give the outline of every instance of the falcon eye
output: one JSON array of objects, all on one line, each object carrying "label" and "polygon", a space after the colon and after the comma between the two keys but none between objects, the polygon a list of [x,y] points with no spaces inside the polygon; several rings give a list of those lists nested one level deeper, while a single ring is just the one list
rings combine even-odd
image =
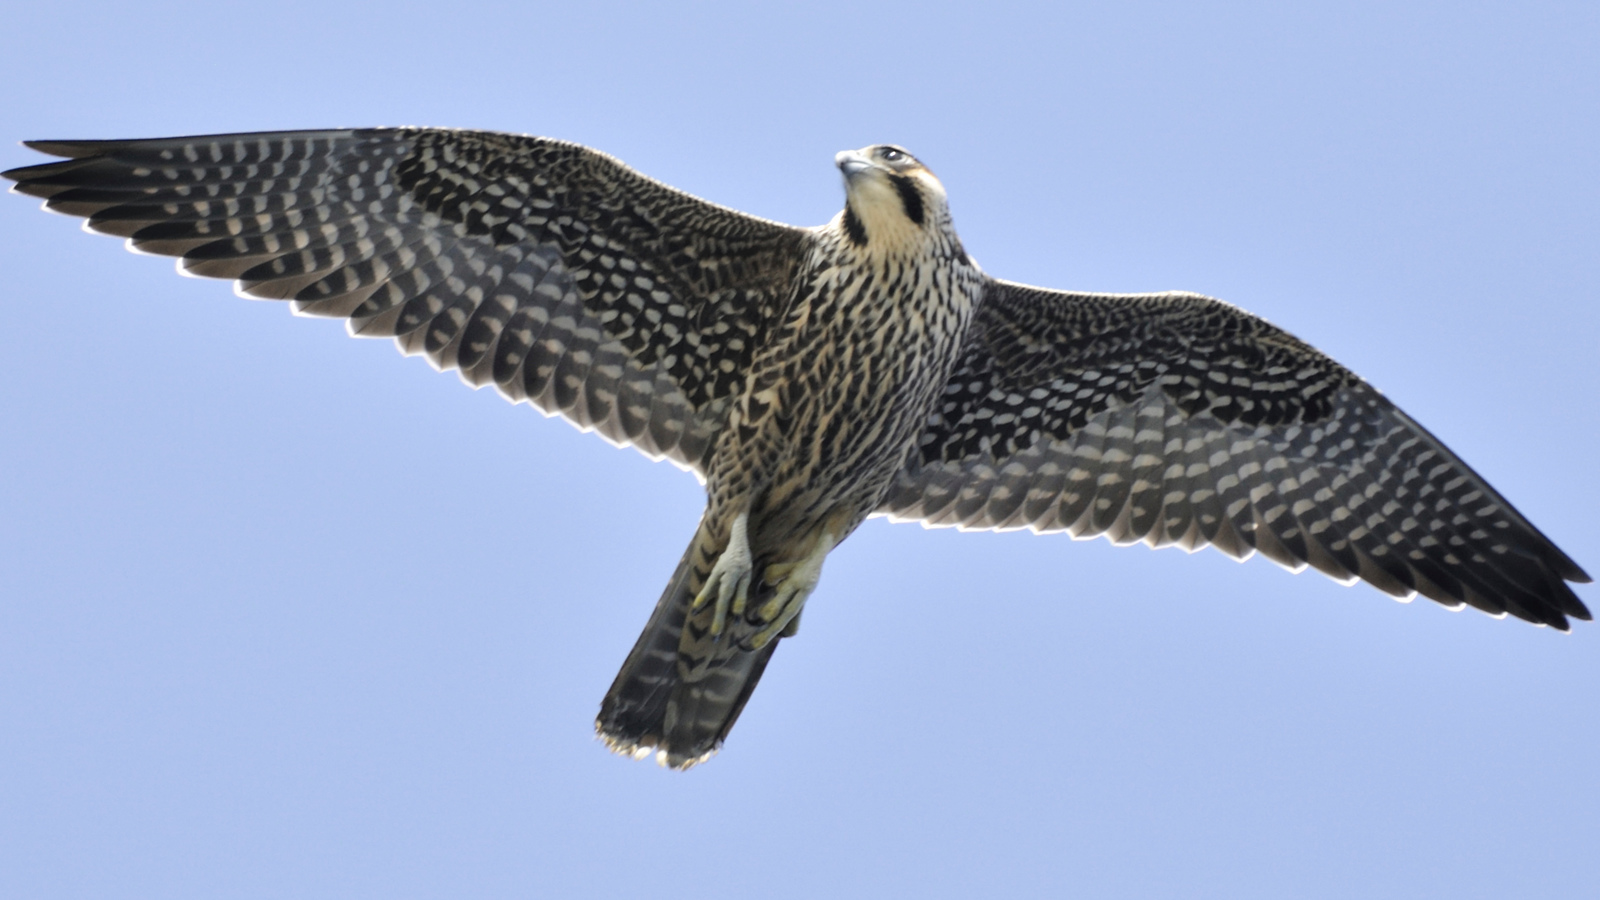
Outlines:
[{"label": "falcon eye", "polygon": [[899,150],[892,148],[880,148],[878,154],[881,158],[889,162],[898,162],[906,159],[906,154]]}]

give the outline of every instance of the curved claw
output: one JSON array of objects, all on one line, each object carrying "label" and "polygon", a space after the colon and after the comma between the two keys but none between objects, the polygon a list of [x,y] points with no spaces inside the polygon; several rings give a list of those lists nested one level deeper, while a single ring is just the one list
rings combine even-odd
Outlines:
[{"label": "curved claw", "polygon": [[796,562],[769,565],[765,572],[765,582],[775,585],[774,593],[756,612],[757,619],[766,624],[745,643],[748,649],[757,650],[784,633],[798,617],[807,599],[819,582],[824,559],[835,543],[830,532],[821,536],[812,552],[806,557]]},{"label": "curved claw", "polygon": [[721,635],[730,612],[735,616],[743,614],[747,602],[753,574],[753,562],[747,534],[748,513],[741,513],[733,522],[727,546],[719,556],[700,591],[693,600],[690,608],[696,610],[714,600],[713,619],[710,631],[711,635]]}]

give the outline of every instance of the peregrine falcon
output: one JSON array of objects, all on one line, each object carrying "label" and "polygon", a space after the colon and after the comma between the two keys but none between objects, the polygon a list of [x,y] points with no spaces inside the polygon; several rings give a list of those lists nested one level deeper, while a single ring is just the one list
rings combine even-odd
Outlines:
[{"label": "peregrine falcon", "polygon": [[966,529],[1020,529],[1266,557],[1296,572],[1310,565],[1334,578],[1564,629],[1591,614],[1566,584],[1591,579],[1443,444],[1348,369],[1275,326],[1216,299],[1192,293],[1110,294],[1056,291],[988,277],[961,247],[941,182],[904,148],[883,144],[837,154],[847,202],[827,225],[800,229],[716,206],[641,175],[610,156],[569,142],[496,133],[414,128],[259,133],[121,141],[37,141],[27,145],[65,160],[6,171],[14,189],[145,252],[175,256],[183,272],[234,280],[242,295],[289,301],[296,314],[345,318],[351,335],[386,338],[463,378],[695,473],[709,498],[696,532],[602,705],[595,727],[611,749],[686,769],[719,749],[782,638],[794,635],[829,552],[871,515]]}]

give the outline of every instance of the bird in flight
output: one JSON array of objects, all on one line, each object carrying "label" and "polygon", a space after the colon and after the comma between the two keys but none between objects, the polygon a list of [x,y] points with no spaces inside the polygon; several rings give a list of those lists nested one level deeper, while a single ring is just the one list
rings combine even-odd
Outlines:
[{"label": "bird in flight", "polygon": [[1567,584],[1591,579],[1444,445],[1350,370],[1277,327],[1219,300],[1192,293],[1101,294],[1039,288],[988,277],[961,247],[941,182],[904,148],[881,144],[836,155],[846,188],[845,208],[826,225],[799,229],[715,205],[643,176],[610,156],[570,142],[497,133],[415,128],[258,133],[120,141],[34,141],[27,146],[66,159],[5,172],[19,191],[145,252],[178,257],[182,272],[234,280],[243,296],[289,301],[296,314],[345,318],[351,335],[394,338],[404,354],[424,354],[434,366],[693,472],[705,485],[708,505],[688,548],[602,704],[596,730],[613,750],[686,769],[719,749],[781,640],[794,635],[828,553],[871,515],[974,530],[1020,529],[1266,557],[1296,572],[1310,565],[1336,579],[1561,628],[1591,615]]}]

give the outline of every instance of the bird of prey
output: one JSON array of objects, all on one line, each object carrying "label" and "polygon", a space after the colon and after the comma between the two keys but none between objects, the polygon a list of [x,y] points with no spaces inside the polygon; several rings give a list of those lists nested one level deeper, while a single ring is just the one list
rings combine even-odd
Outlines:
[{"label": "bird of prey", "polygon": [[259,133],[143,140],[29,142],[65,160],[4,172],[17,190],[145,252],[175,256],[184,272],[234,280],[244,296],[288,300],[296,314],[345,318],[352,335],[389,338],[463,379],[690,470],[704,482],[708,503],[696,533],[603,703],[595,727],[611,749],[685,769],[719,749],[780,641],[794,634],[829,552],[871,515],[967,529],[1020,529],[1262,555],[1296,572],[1309,565],[1337,579],[1564,629],[1590,614],[1566,583],[1591,579],[1439,441],[1351,371],[1281,329],[1221,301],[1193,293],[1111,294],[1058,291],[991,278],[962,250],[940,180],[904,148],[881,144],[836,155],[847,193],[843,210],[824,226],[795,228],[712,204],[645,177],[604,153],[558,140],[484,132],[410,128]]}]

